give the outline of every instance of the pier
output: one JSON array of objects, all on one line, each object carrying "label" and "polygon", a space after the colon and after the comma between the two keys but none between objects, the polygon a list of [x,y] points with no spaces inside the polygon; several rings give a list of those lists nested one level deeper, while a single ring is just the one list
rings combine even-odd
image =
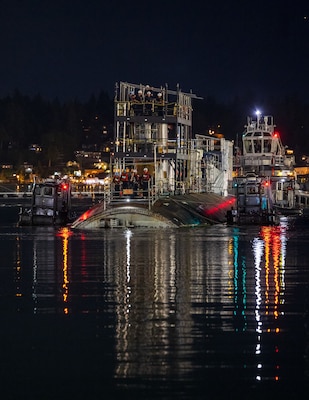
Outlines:
[{"label": "pier", "polygon": [[[103,197],[107,192],[107,187],[102,185],[96,185],[92,187],[89,185],[73,185],[73,189],[71,193],[71,198],[99,198]],[[16,190],[16,184],[13,188],[9,186],[2,186],[0,193],[0,200],[3,199],[30,199],[32,195],[32,185],[27,185],[27,188],[22,190]]]}]

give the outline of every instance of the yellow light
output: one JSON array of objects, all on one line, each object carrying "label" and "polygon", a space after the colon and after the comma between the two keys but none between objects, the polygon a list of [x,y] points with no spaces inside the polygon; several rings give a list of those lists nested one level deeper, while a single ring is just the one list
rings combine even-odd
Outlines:
[{"label": "yellow light", "polygon": [[[69,238],[72,234],[72,233],[68,227],[63,227],[59,234],[63,239],[63,282],[62,286],[63,290],[63,302],[67,304],[68,298],[69,288],[68,267],[68,242]],[[68,308],[64,306],[64,314],[68,314]]]}]

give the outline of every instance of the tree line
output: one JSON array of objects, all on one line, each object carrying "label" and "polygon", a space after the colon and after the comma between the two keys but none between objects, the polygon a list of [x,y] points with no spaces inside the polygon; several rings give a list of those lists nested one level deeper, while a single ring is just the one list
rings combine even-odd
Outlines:
[{"label": "tree line", "polygon": [[[0,164],[11,164],[15,168],[26,162],[39,166],[51,167],[63,160],[74,160],[74,151],[82,149],[90,149],[94,147],[99,151],[102,145],[113,138],[113,99],[104,91],[84,102],[77,100],[62,102],[57,99],[47,100],[40,95],[32,97],[21,94],[17,89],[13,94],[0,99]],[[228,139],[236,141],[241,138],[248,115],[253,115],[257,103],[264,115],[273,115],[284,145],[288,146],[293,149],[298,157],[305,153],[309,154],[309,105],[297,96],[289,96],[278,98],[268,98],[256,100],[256,95],[248,95],[241,97],[237,97],[227,102],[218,101],[215,97],[209,97],[193,101],[193,134],[208,134],[209,130],[221,133]],[[37,152],[30,148],[35,143],[42,151]]]},{"label": "tree line", "polygon": [[[101,143],[112,134],[113,114],[113,102],[104,91],[97,96],[92,96],[86,103],[75,100],[63,103],[56,99],[49,101],[38,95],[33,97],[25,96],[16,90],[13,95],[0,99],[0,165],[9,164],[16,168],[26,162],[38,166],[52,166],[64,160],[74,160],[74,152],[94,142]],[[41,151],[34,151],[36,144]],[[103,130],[106,135],[103,139]]]}]

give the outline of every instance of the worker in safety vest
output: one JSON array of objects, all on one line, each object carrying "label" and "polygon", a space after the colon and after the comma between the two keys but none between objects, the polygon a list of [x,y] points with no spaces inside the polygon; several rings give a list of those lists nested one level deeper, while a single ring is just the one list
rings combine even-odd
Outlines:
[{"label": "worker in safety vest", "polygon": [[[153,95],[150,89],[149,89],[148,89],[145,96],[145,114],[148,115],[152,115],[153,107],[154,100]],[[149,86],[147,87],[149,88]]]},{"label": "worker in safety vest", "polygon": [[147,197],[148,195],[149,186],[150,176],[148,169],[149,168],[144,168],[143,171],[143,173],[141,177],[141,184],[143,191],[143,197]]},{"label": "worker in safety vest", "polygon": [[161,92],[159,92],[156,97],[155,102],[155,113],[159,116],[163,116],[163,111],[164,101],[163,96]]},{"label": "worker in safety vest", "polygon": [[128,189],[129,185],[129,170],[127,169],[125,170],[123,170],[121,174],[121,180],[123,189]]},{"label": "worker in safety vest", "polygon": [[119,172],[116,172],[113,178],[114,188],[115,196],[119,196],[121,192],[121,178]]},{"label": "worker in safety vest", "polygon": [[133,189],[133,194],[135,198],[138,194],[138,191],[140,182],[140,178],[139,174],[138,174],[136,169],[132,169],[130,173],[130,187],[134,188]]}]

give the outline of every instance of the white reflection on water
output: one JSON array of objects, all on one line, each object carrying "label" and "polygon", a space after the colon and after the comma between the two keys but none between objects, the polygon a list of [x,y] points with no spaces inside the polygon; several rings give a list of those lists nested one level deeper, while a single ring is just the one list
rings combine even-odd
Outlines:
[{"label": "white reflection on water", "polygon": [[255,266],[255,292],[256,298],[255,317],[257,324],[257,326],[256,331],[260,334],[262,331],[262,325],[260,313],[260,309],[262,301],[261,288],[261,264],[263,253],[264,243],[261,239],[257,238],[254,238],[253,241],[254,264]]},{"label": "white reflection on water", "polygon": [[130,268],[131,250],[131,243],[132,231],[129,229],[128,228],[125,232],[126,242],[126,255],[127,277],[127,282],[130,282]]},{"label": "white reflection on water", "polygon": [[[214,226],[206,229],[182,230],[106,230],[95,233],[73,233],[69,229],[61,230],[55,236],[48,232],[39,232],[23,238],[27,245],[32,239],[32,279],[33,313],[58,313],[74,315],[80,313],[101,315],[110,313],[113,324],[115,346],[114,351],[115,361],[114,378],[119,379],[135,378],[157,379],[169,377],[182,379],[192,375],[216,371],[230,377],[232,369],[249,380],[279,380],[282,365],[278,361],[278,354],[286,349],[279,346],[286,294],[285,276],[287,245],[286,225],[276,227],[263,227],[245,228]],[[19,255],[20,281],[29,262]],[[23,285],[19,285],[19,290],[22,294]]]},{"label": "white reflection on water", "polygon": [[131,258],[131,245],[132,231],[128,229],[128,230],[125,231],[126,243],[126,283],[127,281],[126,290],[126,312],[129,313],[130,311],[131,303],[130,305],[130,300],[131,288],[129,284],[131,279],[131,274],[130,270],[131,266],[130,262]]}]

